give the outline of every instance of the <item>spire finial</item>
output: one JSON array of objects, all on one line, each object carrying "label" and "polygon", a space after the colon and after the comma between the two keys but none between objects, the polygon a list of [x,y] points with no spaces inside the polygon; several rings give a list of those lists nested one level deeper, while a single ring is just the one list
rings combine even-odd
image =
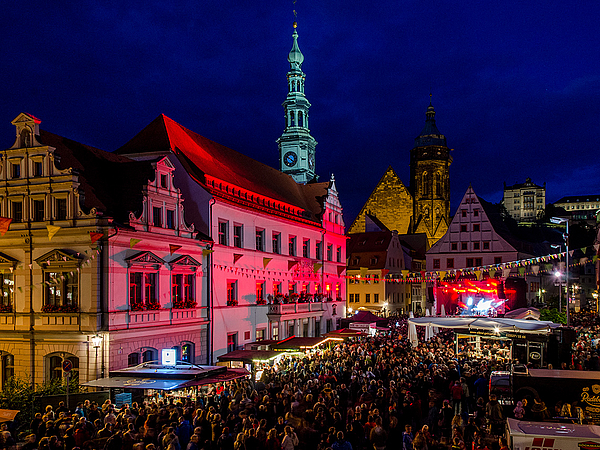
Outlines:
[{"label": "spire finial", "polygon": [[428,106],[432,106],[432,93],[430,88],[430,105]]}]

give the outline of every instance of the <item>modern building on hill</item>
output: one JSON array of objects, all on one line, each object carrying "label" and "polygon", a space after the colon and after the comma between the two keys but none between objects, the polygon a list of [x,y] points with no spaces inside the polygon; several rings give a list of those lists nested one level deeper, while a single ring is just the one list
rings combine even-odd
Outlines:
[{"label": "modern building on hill", "polygon": [[526,182],[509,186],[504,183],[504,188],[503,203],[506,209],[513,219],[519,222],[533,222],[544,214],[545,206],[545,201],[546,187],[545,183],[541,186],[534,184],[530,178],[526,178]]},{"label": "modern building on hill", "polygon": [[387,229],[396,231],[400,234],[426,233],[429,247],[446,233],[450,218],[450,192],[449,169],[452,160],[445,136],[440,133],[435,122],[435,111],[430,101],[427,109],[425,126],[420,134],[415,140],[415,144],[410,153],[410,185],[407,189],[391,166],[386,171],[364,205],[349,230],[349,234],[366,232],[366,214],[374,216],[384,224]]},{"label": "modern building on hill", "polygon": [[595,219],[600,208],[600,194],[596,194],[597,195],[569,196],[563,197],[553,204],[555,207],[564,208],[573,220],[586,220]]}]

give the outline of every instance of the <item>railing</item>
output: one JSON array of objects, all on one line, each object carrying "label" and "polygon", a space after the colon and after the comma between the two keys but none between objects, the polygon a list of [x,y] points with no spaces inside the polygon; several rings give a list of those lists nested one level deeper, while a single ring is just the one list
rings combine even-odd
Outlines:
[{"label": "railing", "polygon": [[324,306],[322,302],[314,302],[310,303],[300,303],[278,304],[268,304],[268,314],[274,314],[278,315],[285,314],[301,313],[315,311],[324,311]]}]

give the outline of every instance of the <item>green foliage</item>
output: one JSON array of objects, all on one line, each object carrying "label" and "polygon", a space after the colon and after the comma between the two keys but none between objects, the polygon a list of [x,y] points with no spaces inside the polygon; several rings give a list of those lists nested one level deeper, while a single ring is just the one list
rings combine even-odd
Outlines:
[{"label": "green foliage", "polygon": [[[12,377],[5,381],[4,389],[0,393],[0,409],[20,410],[15,419],[20,426],[28,426],[33,417],[36,412],[41,412],[42,405],[44,397],[66,393],[66,380],[58,379],[51,380],[37,385],[33,388],[28,378]],[[69,389],[70,393],[76,393],[81,392],[78,382],[78,377],[71,377],[69,385]]]},{"label": "green foliage", "polygon": [[560,312],[555,308],[545,308],[540,310],[540,320],[547,321],[551,321],[555,323],[560,323],[566,325],[566,312]]}]

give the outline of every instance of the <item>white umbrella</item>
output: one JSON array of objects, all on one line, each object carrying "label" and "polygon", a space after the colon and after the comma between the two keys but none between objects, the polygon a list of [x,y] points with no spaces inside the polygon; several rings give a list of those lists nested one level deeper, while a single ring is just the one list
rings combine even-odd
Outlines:
[{"label": "white umbrella", "polygon": [[417,334],[416,325],[412,323],[411,319],[414,319],[414,315],[412,311],[411,310],[409,314],[408,327],[408,335],[409,343],[410,341],[412,347],[417,347],[419,343]]},{"label": "white umbrella", "polygon": [[[424,341],[426,342],[430,340],[434,335],[432,326],[431,325],[427,325],[425,329],[425,334]],[[430,316],[430,313],[428,308],[426,309],[425,310],[425,315],[426,317]]]},{"label": "white umbrella", "polygon": [[446,317],[445,306],[443,303],[441,306],[440,313],[440,317]]}]

